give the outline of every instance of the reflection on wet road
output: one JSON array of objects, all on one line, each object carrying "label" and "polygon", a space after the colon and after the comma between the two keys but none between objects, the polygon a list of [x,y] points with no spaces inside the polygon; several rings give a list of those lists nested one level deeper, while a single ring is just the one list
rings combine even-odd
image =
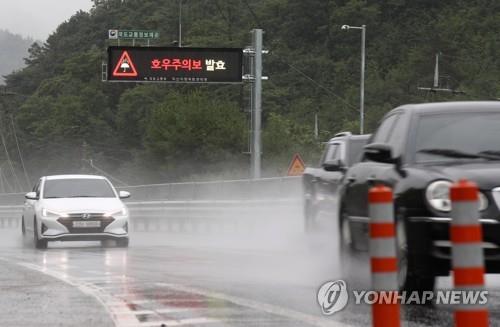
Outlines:
[{"label": "reflection on wet road", "polygon": [[[29,245],[22,246],[18,236],[7,235],[3,237],[4,249],[0,257],[9,262],[40,273],[52,276],[95,298],[105,306],[117,326],[358,326],[370,325],[370,307],[363,305],[350,305],[343,311],[331,317],[322,317],[316,302],[316,289],[324,282],[338,277],[338,262],[334,261],[336,251],[330,239],[324,235],[310,240],[300,233],[273,233],[265,235],[222,237],[205,237],[157,233],[133,233],[130,249],[102,248],[96,243],[56,243],[44,251],[33,250]],[[408,307],[403,310],[407,326],[446,326],[452,324],[450,311],[442,308],[422,307]],[[492,325],[500,325],[499,295],[500,278],[488,276],[487,283],[490,290],[490,302]],[[440,286],[449,287],[449,278],[440,280]]]}]

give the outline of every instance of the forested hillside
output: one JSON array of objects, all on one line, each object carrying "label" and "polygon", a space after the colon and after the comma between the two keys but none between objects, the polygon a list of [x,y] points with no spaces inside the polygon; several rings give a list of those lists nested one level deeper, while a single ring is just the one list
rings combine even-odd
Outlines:
[{"label": "forested hillside", "polygon": [[4,84],[3,76],[11,73],[15,70],[19,69],[24,66],[23,58],[27,56],[28,52],[27,51],[30,46],[34,43],[33,39],[29,38],[25,38],[19,35],[10,32],[6,30],[0,30],[0,84]]},{"label": "forested hillside", "polygon": [[[183,45],[190,46],[223,47],[244,47],[250,43],[250,30],[257,27],[265,30],[265,48],[270,50],[264,61],[264,74],[270,78],[264,83],[263,96],[264,133],[263,146],[264,169],[267,175],[283,174],[293,153],[300,152],[310,162],[317,156],[320,141],[324,141],[335,132],[358,129],[360,58],[360,34],[358,30],[341,31],[342,24],[367,25],[366,111],[368,131],[372,131],[381,116],[390,109],[403,103],[457,99],[496,99],[499,95],[500,55],[500,2],[492,0],[420,0],[363,1],[359,0],[190,0],[185,2],[183,14]],[[27,61],[27,67],[6,77],[8,90],[21,95],[2,98],[4,135],[16,171],[22,171],[15,140],[16,135],[31,179],[46,173],[68,172],[83,169],[91,170],[89,162],[128,183],[170,181],[211,176],[244,177],[248,169],[248,85],[211,86],[160,84],[153,85],[101,83],[101,62],[106,59],[107,30],[111,28],[159,30],[161,38],[155,45],[171,45],[177,38],[178,1],[161,0],[96,0],[90,13],[80,12],[58,27],[42,46],[32,45]],[[431,86],[433,80],[435,53],[441,53],[441,85],[466,92],[462,94],[441,93],[433,94],[418,90],[417,86]],[[314,140],[314,113],[320,117],[320,140]],[[6,165],[3,174],[10,174]]]}]

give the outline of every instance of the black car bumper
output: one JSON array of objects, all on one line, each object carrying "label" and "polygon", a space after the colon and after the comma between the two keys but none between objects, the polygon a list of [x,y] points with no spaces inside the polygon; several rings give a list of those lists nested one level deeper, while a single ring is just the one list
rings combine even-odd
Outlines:
[{"label": "black car bumper", "polygon": [[[434,275],[441,276],[449,275],[451,268],[451,243],[449,239],[450,218],[442,217],[409,217],[406,224],[409,248],[416,254],[422,257],[427,257],[429,261],[429,265]],[[500,273],[500,221],[491,219],[481,219],[483,235],[483,245],[486,271],[489,273]]]}]

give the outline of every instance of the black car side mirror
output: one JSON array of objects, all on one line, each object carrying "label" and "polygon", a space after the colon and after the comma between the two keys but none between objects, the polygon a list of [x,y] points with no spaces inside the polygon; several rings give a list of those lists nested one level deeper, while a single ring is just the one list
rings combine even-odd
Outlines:
[{"label": "black car side mirror", "polygon": [[335,159],[331,160],[328,160],[323,163],[322,166],[324,170],[332,172],[333,171],[344,171],[346,168],[346,166],[344,162],[340,159]]},{"label": "black car side mirror", "polygon": [[393,150],[391,146],[387,144],[383,143],[372,143],[364,146],[364,154],[366,158],[372,161],[380,162],[385,163],[389,163],[393,164],[397,162],[397,158],[393,158]]}]

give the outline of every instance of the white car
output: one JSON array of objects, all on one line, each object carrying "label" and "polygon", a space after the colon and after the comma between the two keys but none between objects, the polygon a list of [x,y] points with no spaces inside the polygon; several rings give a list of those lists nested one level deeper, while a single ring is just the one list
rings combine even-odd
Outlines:
[{"label": "white car", "polygon": [[102,176],[86,175],[58,175],[42,177],[33,189],[33,191],[25,194],[26,200],[23,210],[22,225],[23,236],[30,232],[34,237],[35,248],[46,248],[49,241],[76,241],[99,240],[103,242],[109,240],[115,240],[118,247],[127,247],[129,243],[128,223],[129,219],[129,213],[127,207],[121,200],[130,197],[130,193],[125,191],[117,192],[108,179]]}]

